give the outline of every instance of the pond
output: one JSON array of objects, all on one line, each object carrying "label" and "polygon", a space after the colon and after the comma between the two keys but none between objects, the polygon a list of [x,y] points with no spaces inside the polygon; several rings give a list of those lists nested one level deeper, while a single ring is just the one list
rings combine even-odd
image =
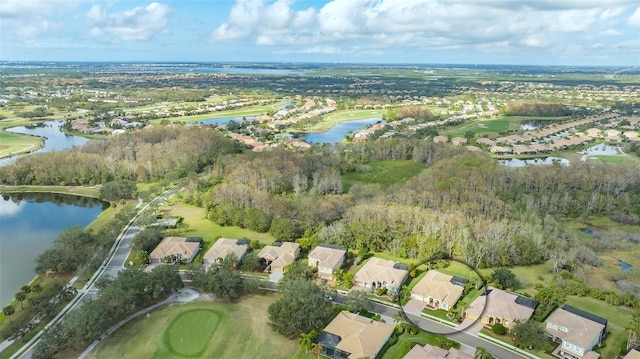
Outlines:
[{"label": "pond", "polygon": [[539,158],[519,159],[514,158],[510,159],[502,159],[498,160],[498,164],[513,167],[523,167],[529,165],[557,165],[568,166],[570,163],[570,161],[564,158],[558,157],[543,157]]},{"label": "pond", "polygon": [[30,282],[35,276],[34,270],[36,257],[50,247],[54,240],[64,229],[77,225],[84,227],[93,221],[108,206],[97,199],[67,195],[46,193],[13,193],[1,195],[0,204],[0,303],[3,307],[9,303],[20,287]]},{"label": "pond", "polygon": [[374,117],[365,119],[342,122],[332,127],[327,132],[307,133],[303,133],[299,134],[299,137],[310,143],[334,143],[343,141],[346,135],[350,132],[355,132],[366,127],[383,121],[381,117]]},{"label": "pond", "polygon": [[549,126],[548,125],[552,122],[548,120],[528,120],[521,123],[520,128],[525,131],[529,131],[537,129],[541,127]]},{"label": "pond", "polygon": [[[6,129],[7,132],[17,133],[46,138],[44,146],[35,152],[47,152],[64,150],[76,146],[80,146],[90,140],[84,137],[68,135],[60,130],[60,126],[64,124],[64,121],[58,120],[60,121],[45,121],[39,126],[19,126]],[[0,160],[0,166],[1,166],[11,163],[20,157],[29,154],[24,154]]]},{"label": "pond", "polygon": [[632,265],[628,263],[621,260],[619,260],[619,264],[618,264],[620,268],[622,268],[623,271],[627,271],[627,272],[631,271],[632,267]]},{"label": "pond", "polygon": [[586,149],[579,152],[580,154],[591,155],[619,155],[618,150],[621,148],[618,146],[613,146],[605,144],[600,144],[596,145]]},{"label": "pond", "polygon": [[244,117],[225,117],[212,119],[202,120],[195,122],[191,122],[188,124],[195,125],[211,125],[220,126],[225,125],[232,121],[237,122],[242,122],[255,120],[258,117],[252,116],[246,116]]}]

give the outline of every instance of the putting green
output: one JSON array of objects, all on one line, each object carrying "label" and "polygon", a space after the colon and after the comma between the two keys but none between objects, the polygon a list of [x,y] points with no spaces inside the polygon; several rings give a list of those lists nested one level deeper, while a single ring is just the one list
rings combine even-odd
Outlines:
[{"label": "putting green", "polygon": [[214,310],[202,309],[192,309],[180,313],[174,317],[166,329],[163,336],[163,341],[169,351],[175,355],[185,357],[198,357],[202,355],[207,347],[220,322],[220,314]]}]

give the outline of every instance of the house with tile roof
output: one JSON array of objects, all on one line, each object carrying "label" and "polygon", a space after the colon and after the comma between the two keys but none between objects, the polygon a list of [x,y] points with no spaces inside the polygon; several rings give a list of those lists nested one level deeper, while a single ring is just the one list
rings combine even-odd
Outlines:
[{"label": "house with tile roof", "polygon": [[290,242],[282,242],[275,245],[268,245],[262,248],[257,255],[257,257],[265,261],[266,265],[266,270],[271,271],[283,272],[286,265],[291,265],[300,254],[300,246],[298,243]]},{"label": "house with tile roof", "polygon": [[559,342],[560,344],[554,353],[564,358],[575,359],[594,359],[599,358],[599,354],[592,351],[593,347],[599,344],[606,334],[607,320],[603,318],[567,305],[563,307],[554,311],[545,321],[546,324],[545,331],[547,335],[551,340]]},{"label": "house with tile roof", "polygon": [[189,263],[193,260],[197,253],[202,247],[202,238],[198,237],[167,237],[163,239],[149,255],[149,263],[161,263],[171,258],[172,261],[183,261]]},{"label": "house with tile roof", "polygon": [[423,346],[416,344],[402,359],[473,359],[473,356],[462,352],[460,350],[453,348],[447,350],[428,344]]},{"label": "house with tile roof", "polygon": [[315,268],[318,270],[318,274],[322,279],[333,280],[333,272],[341,267],[343,263],[347,253],[346,249],[336,248],[323,245],[319,245],[310,252],[308,256],[308,265]]},{"label": "house with tile roof", "polygon": [[236,239],[223,238],[219,238],[206,253],[203,258],[205,266],[210,266],[214,264],[217,264],[230,254],[237,258],[237,262],[240,262],[248,250],[249,245],[243,241],[240,241]]},{"label": "house with tile roof", "polygon": [[322,355],[329,358],[351,359],[368,358],[375,358],[394,331],[395,325],[384,323],[346,311],[342,311],[326,326],[324,330],[318,337],[315,342],[322,344]]},{"label": "house with tile roof", "polygon": [[411,290],[411,298],[427,303],[426,308],[434,310],[440,309],[447,310],[453,308],[463,293],[464,287],[467,281],[463,279],[442,273],[436,270],[429,270],[426,274]]},{"label": "house with tile roof", "polygon": [[354,276],[354,284],[360,287],[372,289],[385,288],[390,289],[393,287],[399,289],[408,275],[408,271],[405,265],[396,263],[396,262],[375,257],[371,257],[364,265]]},{"label": "house with tile roof", "polygon": [[491,326],[496,323],[502,324],[505,328],[510,329],[516,321],[526,321],[532,316],[538,304],[537,302],[528,298],[519,295],[495,288],[490,287],[473,301],[465,311],[465,317],[482,322],[486,326]]}]

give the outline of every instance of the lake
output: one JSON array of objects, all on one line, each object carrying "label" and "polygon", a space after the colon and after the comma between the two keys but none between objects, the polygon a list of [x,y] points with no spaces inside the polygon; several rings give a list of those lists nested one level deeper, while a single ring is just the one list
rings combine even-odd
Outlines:
[{"label": "lake", "polygon": [[[60,121],[45,121],[41,126],[33,127],[19,126],[6,129],[7,133],[8,132],[37,136],[46,138],[44,147],[34,152],[45,152],[58,151],[81,145],[90,140],[83,137],[68,135],[61,131],[59,127],[64,124],[64,121],[58,120]],[[1,166],[11,163],[21,156],[27,155],[28,154],[23,154],[0,160],[0,166]]]},{"label": "lake", "polygon": [[523,167],[529,165],[550,165],[559,164],[563,166],[568,166],[570,163],[570,161],[564,158],[558,157],[543,157],[541,158],[519,159],[515,158],[509,159],[504,159],[498,160],[499,164],[508,166],[513,167]]},{"label": "lake", "polygon": [[24,285],[30,282],[35,276],[35,258],[50,247],[54,240],[64,229],[77,225],[84,227],[92,222],[107,206],[97,199],[67,195],[46,193],[12,193],[3,195],[0,199],[0,305],[3,307],[9,303],[17,291]]},{"label": "lake", "polygon": [[383,121],[381,117],[374,117],[365,119],[342,122],[332,127],[327,132],[307,133],[300,133],[299,137],[310,143],[332,143],[341,142],[349,132],[355,132],[366,127]]},{"label": "lake", "polygon": [[613,146],[605,144],[599,144],[594,146],[593,146],[579,152],[580,154],[591,155],[619,155],[618,151],[620,148],[620,146]]},{"label": "lake", "polygon": [[225,117],[212,119],[202,120],[194,122],[190,122],[189,124],[194,125],[213,125],[220,126],[225,125],[232,121],[237,122],[251,121],[256,119],[258,117],[252,116],[246,116],[244,117]]}]

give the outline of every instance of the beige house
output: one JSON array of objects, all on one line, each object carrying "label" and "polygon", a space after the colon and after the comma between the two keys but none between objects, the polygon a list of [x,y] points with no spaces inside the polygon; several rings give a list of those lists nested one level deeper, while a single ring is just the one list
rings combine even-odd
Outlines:
[{"label": "beige house", "polygon": [[592,351],[593,347],[601,342],[605,334],[607,324],[607,320],[589,313],[567,305],[565,305],[560,309],[555,310],[545,321],[546,325],[545,332],[550,339],[561,343],[553,353],[563,358],[579,359],[588,358],[598,358],[600,355]]},{"label": "beige house", "polygon": [[149,255],[149,259],[150,263],[161,263],[166,258],[173,256],[175,256],[173,260],[184,261],[188,263],[192,261],[197,253],[201,249],[202,243],[202,238],[198,237],[167,237],[163,239]]},{"label": "beige house", "polygon": [[439,135],[434,137],[433,140],[434,143],[444,143],[448,142],[448,138],[447,136],[443,136]]},{"label": "beige house", "polygon": [[452,144],[457,146],[465,144],[468,142],[466,138],[462,137],[453,137],[451,140],[451,142]]},{"label": "beige house", "polygon": [[392,261],[375,257],[371,257],[364,265],[354,276],[354,284],[361,287],[373,289],[384,288],[390,289],[393,288],[399,289],[406,278],[408,274],[408,270]]},{"label": "beige house", "polygon": [[427,308],[436,310],[439,309],[447,310],[452,309],[463,293],[465,280],[460,279],[440,272],[436,270],[429,270],[425,276],[412,288],[410,297],[427,303]]},{"label": "beige house", "polygon": [[636,349],[632,349],[622,358],[625,359],[640,359],[640,347]]},{"label": "beige house", "polygon": [[321,246],[317,246],[308,256],[308,260],[309,266],[316,268],[318,270],[318,274],[322,279],[333,280],[333,272],[341,267],[343,263],[347,253],[345,249],[340,249]]},{"label": "beige house", "polygon": [[483,144],[488,146],[492,146],[496,145],[496,142],[490,139],[486,138],[479,138],[475,140],[477,141],[476,142],[480,144]]},{"label": "beige house", "polygon": [[210,266],[217,263],[229,255],[234,255],[239,263],[246,253],[248,249],[248,244],[239,244],[237,239],[219,238],[203,257],[205,266]]},{"label": "beige house", "polygon": [[474,320],[478,320],[487,326],[491,326],[496,323],[500,323],[504,326],[509,329],[513,326],[515,321],[526,321],[531,317],[538,303],[530,299],[499,289],[489,287],[486,291],[472,302],[465,312],[466,317]]},{"label": "beige house", "polygon": [[375,358],[381,349],[391,336],[394,330],[394,325],[380,322],[355,314],[346,311],[342,311],[332,320],[318,337],[315,342],[322,344],[322,355],[331,358],[347,358],[351,359],[366,358]]},{"label": "beige house", "polygon": [[462,352],[454,348],[447,350],[428,344],[421,346],[417,344],[402,358],[405,359],[473,359],[473,356]]},{"label": "beige house", "polygon": [[266,270],[283,272],[285,266],[293,263],[300,253],[300,246],[298,243],[288,242],[284,242],[277,246],[273,246],[269,245],[262,248],[257,257],[266,261],[267,266]]}]

